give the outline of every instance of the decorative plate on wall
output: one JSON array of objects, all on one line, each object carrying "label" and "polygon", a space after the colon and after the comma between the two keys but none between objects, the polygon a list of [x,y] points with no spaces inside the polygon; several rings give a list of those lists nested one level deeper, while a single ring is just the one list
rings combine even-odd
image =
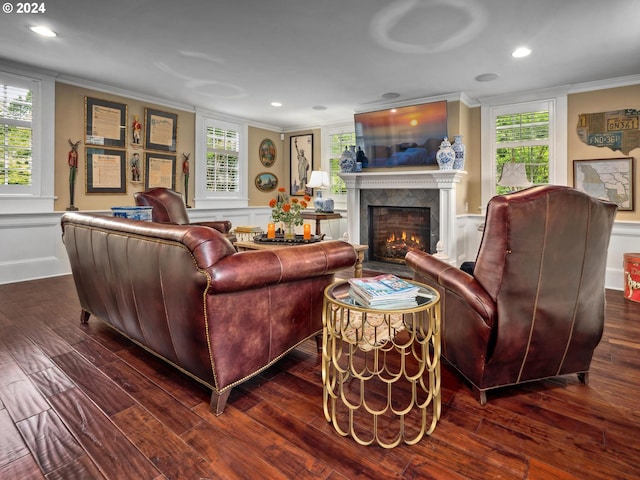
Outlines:
[{"label": "decorative plate on wall", "polygon": [[271,167],[275,162],[277,153],[275,145],[272,140],[267,138],[262,141],[259,148],[259,157],[262,164],[266,167]]},{"label": "decorative plate on wall", "polygon": [[272,191],[277,187],[278,183],[278,178],[273,174],[269,172],[262,172],[257,175],[255,179],[255,185],[257,189],[263,192],[268,192]]}]

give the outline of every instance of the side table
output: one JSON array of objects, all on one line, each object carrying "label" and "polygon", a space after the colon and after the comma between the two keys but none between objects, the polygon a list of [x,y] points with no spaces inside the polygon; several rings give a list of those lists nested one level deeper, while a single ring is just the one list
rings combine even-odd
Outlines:
[{"label": "side table", "polygon": [[322,358],[323,408],[325,417],[341,436],[352,436],[360,445],[369,445],[375,442],[383,448],[392,448],[403,442],[412,445],[433,432],[441,414],[440,335],[440,298],[438,292],[427,286],[411,280],[419,287],[418,306],[407,309],[375,309],[359,306],[349,295],[348,281],[339,281],[325,288],[323,312],[323,343]]},{"label": "side table", "polygon": [[324,213],[306,212],[302,212],[300,216],[304,219],[315,220],[316,224],[315,235],[321,235],[320,222],[323,220],[338,219],[342,218],[341,214],[337,213]]}]

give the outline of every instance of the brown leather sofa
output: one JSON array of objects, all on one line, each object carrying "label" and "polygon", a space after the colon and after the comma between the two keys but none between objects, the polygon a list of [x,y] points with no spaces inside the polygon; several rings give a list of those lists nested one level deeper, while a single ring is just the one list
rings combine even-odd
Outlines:
[{"label": "brown leather sofa", "polygon": [[214,228],[223,233],[230,235],[230,231],[232,227],[231,221],[226,220],[222,220],[191,223],[188,214],[187,209],[183,201],[181,194],[173,190],[163,187],[155,187],[142,192],[136,192],[132,195],[137,206],[148,206],[153,207],[152,212],[152,221],[160,223],[168,223],[182,225],[200,225]]},{"label": "brown leather sofa", "polygon": [[321,332],[323,291],[334,279],[334,272],[354,265],[357,253],[349,243],[337,241],[238,253],[222,233],[207,227],[162,224],[67,211],[62,217],[63,240],[67,251],[82,311],[81,320],[85,323],[93,314],[132,340],[205,385],[212,390],[211,409],[218,415],[222,413],[231,388],[264,370],[303,341]]},{"label": "brown leather sofa", "polygon": [[486,403],[486,391],[494,388],[573,373],[584,383],[588,383],[588,373],[593,353],[603,334],[605,305],[605,276],[608,246],[616,210],[616,204],[601,201],[568,187],[547,185],[493,198],[488,204],[484,232],[472,275],[423,252],[409,252],[406,257],[407,264],[414,272],[414,278],[437,289],[441,293],[442,323],[442,354],[470,383],[481,404]]}]

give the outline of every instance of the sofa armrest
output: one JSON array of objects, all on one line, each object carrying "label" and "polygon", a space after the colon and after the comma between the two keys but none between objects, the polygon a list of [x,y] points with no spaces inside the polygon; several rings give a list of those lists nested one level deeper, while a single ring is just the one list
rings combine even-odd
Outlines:
[{"label": "sofa armrest", "polygon": [[410,251],[406,257],[406,263],[414,272],[416,281],[426,280],[428,284],[439,285],[446,295],[452,294],[458,297],[481,317],[488,326],[492,326],[496,316],[496,307],[494,301],[482,286],[469,274],[427,253],[420,251]]},{"label": "sofa armrest", "polygon": [[229,233],[232,227],[231,221],[225,220],[221,220],[219,221],[210,221],[196,222],[192,222],[191,225],[205,226],[216,229],[222,233],[227,234]]},{"label": "sofa armrest", "polygon": [[291,282],[312,277],[331,274],[354,265],[357,257],[355,249],[348,243],[341,241],[330,241],[298,246],[290,246],[265,250],[256,250],[241,252],[223,258],[209,269],[212,280],[209,293],[217,293],[239,291],[254,288],[258,288],[273,284]]}]

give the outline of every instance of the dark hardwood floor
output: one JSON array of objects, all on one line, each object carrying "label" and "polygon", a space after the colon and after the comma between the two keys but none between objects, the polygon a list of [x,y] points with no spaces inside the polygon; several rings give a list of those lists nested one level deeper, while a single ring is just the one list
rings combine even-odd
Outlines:
[{"label": "dark hardwood floor", "polygon": [[533,479],[628,479],[640,477],[640,305],[624,299],[621,291],[609,291],[605,334],[595,353],[588,386],[580,385],[575,375],[488,393],[489,404],[481,408],[457,375],[444,364],[442,370],[443,406],[441,419],[433,434],[414,446],[403,445],[391,450],[357,445],[352,439],[339,437],[323,417],[320,361],[313,340],[305,343],[272,368],[232,391],[224,415],[216,417],[208,411],[209,392],[192,380],[169,367],[92,317],[88,325],[81,325],[79,307],[71,276],[0,285],[0,479],[234,479],[238,478],[281,479],[427,478],[444,479],[480,478]]}]

